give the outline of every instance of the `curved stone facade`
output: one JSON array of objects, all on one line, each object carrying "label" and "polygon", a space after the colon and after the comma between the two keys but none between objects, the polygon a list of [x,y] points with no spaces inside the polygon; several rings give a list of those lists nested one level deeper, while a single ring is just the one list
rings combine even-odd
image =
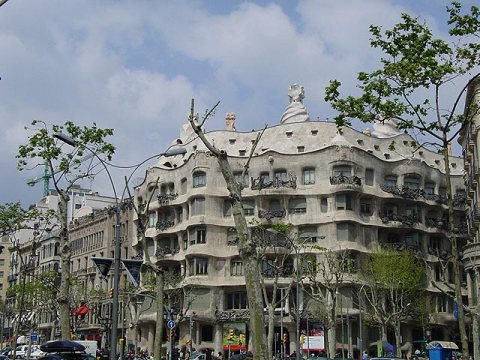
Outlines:
[{"label": "curved stone facade", "polygon": [[[315,244],[328,249],[349,249],[355,267],[361,267],[367,255],[382,246],[412,249],[431,266],[426,278],[438,283],[438,288],[447,289],[441,280],[449,278],[448,258],[450,252],[446,233],[446,183],[441,155],[424,149],[413,152],[409,135],[401,134],[388,138],[375,138],[346,127],[340,135],[333,123],[314,121],[282,124],[266,129],[252,157],[247,176],[241,180],[241,174],[258,132],[213,131],[206,135],[215,147],[227,151],[233,172],[244,185],[242,195],[247,222],[255,219],[261,223],[273,223],[279,220],[292,224],[295,234],[307,234]],[[192,334],[194,348],[224,351],[223,342],[224,329],[234,322],[245,323],[248,335],[248,313],[242,295],[245,291],[245,282],[235,242],[234,222],[229,207],[229,194],[215,157],[211,156],[199,139],[195,138],[184,144],[188,154],[160,159],[158,164],[148,170],[145,181],[136,188],[135,196],[137,204],[145,204],[151,193],[155,192],[149,209],[150,223],[146,234],[149,239],[149,252],[158,262],[175,269],[185,276],[181,286],[192,291],[191,297],[183,300],[181,313],[188,315],[179,321],[176,346],[186,343]],[[357,355],[359,304],[354,295],[354,274],[342,290],[341,320],[338,326],[344,326],[348,334],[343,345],[340,337],[337,345]],[[431,331],[444,339],[455,339],[455,332],[449,330],[454,322],[453,303],[434,286],[428,285],[438,315],[431,318]],[[461,244],[466,240],[463,211],[465,199],[462,159],[451,157],[452,179],[456,202],[456,231]],[[289,352],[295,349],[295,321],[290,306],[293,300],[289,296],[283,310],[283,318],[276,314],[276,328],[282,326],[289,335]],[[151,312],[141,317],[140,346],[153,348],[154,317]],[[402,326],[403,348],[408,353],[413,340],[418,339],[421,326],[412,319]],[[364,346],[379,339],[363,325]],[[302,318],[302,329],[319,319]],[[287,274],[280,282],[284,287],[292,280]],[[302,296],[302,309],[307,305],[307,299]],[[320,259],[317,251],[309,250],[312,255]],[[193,310],[194,315],[192,323],[188,318]],[[158,178],[158,189],[153,188]]]}]

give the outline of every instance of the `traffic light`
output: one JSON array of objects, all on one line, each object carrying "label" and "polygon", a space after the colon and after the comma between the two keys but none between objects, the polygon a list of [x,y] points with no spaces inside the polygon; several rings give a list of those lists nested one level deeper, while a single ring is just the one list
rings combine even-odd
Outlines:
[{"label": "traffic light", "polygon": [[169,329],[169,341],[173,341],[172,340],[174,337],[174,329],[172,328],[173,329]]},{"label": "traffic light", "polygon": [[227,337],[227,341],[233,341],[235,336],[234,331],[234,329],[229,329],[229,331]]},{"label": "traffic light", "polygon": [[305,335],[303,334],[300,335],[300,339],[299,341],[301,345],[302,343],[302,346],[305,342]]},{"label": "traffic light", "polygon": [[243,333],[239,334],[239,344],[240,346],[245,345],[245,334],[241,334]]},{"label": "traffic light", "polygon": [[108,297],[112,299],[113,299],[114,295],[114,288],[110,288],[108,293]]},{"label": "traffic light", "polygon": [[284,333],[283,335],[283,339],[282,340],[283,344],[287,344],[288,342],[288,333]]}]

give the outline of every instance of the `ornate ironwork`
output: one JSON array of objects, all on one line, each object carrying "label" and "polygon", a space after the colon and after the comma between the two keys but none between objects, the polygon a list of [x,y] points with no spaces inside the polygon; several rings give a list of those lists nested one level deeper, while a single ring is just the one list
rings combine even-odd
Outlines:
[{"label": "ornate ironwork", "polygon": [[262,276],[265,278],[286,277],[290,277],[294,272],[294,269],[292,264],[285,264],[282,266],[276,266],[271,265],[267,268],[262,271]]},{"label": "ornate ironwork", "polygon": [[346,176],[341,174],[339,175],[331,176],[330,179],[330,184],[333,185],[347,184],[348,185],[360,186],[362,185],[361,180],[358,176]]},{"label": "ornate ironwork", "polygon": [[296,189],[297,185],[296,182],[297,178],[293,171],[287,174],[287,179],[283,180],[283,179],[277,177],[272,180],[265,181],[263,177],[255,178],[251,177],[251,190],[261,190],[265,188],[276,188],[285,187],[289,188]]},{"label": "ornate ironwork", "polygon": [[273,218],[284,218],[286,215],[286,209],[281,209],[283,210],[278,210],[268,211],[260,210],[259,212],[259,216],[260,218],[264,218],[268,220],[270,220]]},{"label": "ornate ironwork", "polygon": [[156,229],[162,231],[166,230],[174,226],[174,221],[170,220],[158,220],[156,224]]},{"label": "ornate ironwork", "polygon": [[142,202],[144,203],[139,203],[138,206],[138,211],[139,213],[143,213],[146,208],[146,202]]},{"label": "ornate ironwork", "polygon": [[158,201],[161,206],[164,205],[168,205],[170,202],[171,201],[175,200],[178,196],[178,193],[174,193],[176,194],[159,194],[157,197]]},{"label": "ornate ironwork", "polygon": [[159,248],[158,246],[155,252],[155,255],[157,258],[161,258],[167,255],[174,255],[178,253],[180,249],[176,248],[172,248],[165,246],[160,246]]},{"label": "ornate ironwork", "polygon": [[215,311],[215,316],[217,321],[225,322],[232,321],[241,321],[239,320],[248,321],[250,318],[250,310],[248,309],[236,310],[231,310],[219,311],[217,308]]},{"label": "ornate ironwork", "polygon": [[458,207],[464,207],[466,203],[466,193],[458,193],[453,196],[453,206]]},{"label": "ornate ironwork", "polygon": [[379,215],[383,223],[387,223],[391,221],[401,222],[402,224],[411,226],[421,222],[421,221],[420,217],[416,214],[408,215],[402,215],[394,213],[391,213],[385,214],[384,213]]}]

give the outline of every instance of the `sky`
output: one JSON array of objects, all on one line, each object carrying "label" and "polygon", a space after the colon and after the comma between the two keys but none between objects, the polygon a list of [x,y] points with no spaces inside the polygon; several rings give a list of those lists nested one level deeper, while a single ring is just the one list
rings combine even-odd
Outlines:
[{"label": "sky", "polygon": [[[119,165],[138,163],[153,154],[163,152],[179,135],[181,125],[186,123],[191,99],[195,98],[197,111],[201,112],[221,101],[215,116],[206,125],[207,130],[224,129],[225,112],[235,112],[237,131],[248,131],[278,124],[288,101],[287,91],[290,84],[299,83],[305,87],[305,105],[312,119],[328,120],[335,114],[324,101],[324,88],[332,78],[340,80],[345,91],[354,91],[356,74],[360,71],[374,69],[378,64],[379,53],[369,46],[369,25],[374,24],[388,28],[399,21],[402,11],[423,18],[438,36],[446,37],[446,0],[298,0],[268,1],[138,0],[134,1],[114,0],[9,0],[0,10],[0,169],[0,203],[19,201],[26,205],[37,202],[42,196],[42,183],[32,188],[26,185],[27,179],[42,175],[41,168],[21,172],[17,170],[15,157],[19,145],[25,143],[29,133],[25,128],[34,119],[57,125],[69,120],[78,124],[114,128],[114,135],[110,140],[117,148],[113,162]],[[109,183],[101,179],[86,185],[102,193],[111,194]],[[472,5],[474,1],[464,0],[464,5]]]}]

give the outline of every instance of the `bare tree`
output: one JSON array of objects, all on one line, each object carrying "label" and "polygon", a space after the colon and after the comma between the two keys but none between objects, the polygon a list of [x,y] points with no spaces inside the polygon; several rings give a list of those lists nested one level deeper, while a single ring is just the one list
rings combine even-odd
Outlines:
[{"label": "bare tree", "polygon": [[[243,185],[236,181],[231,168],[226,150],[216,148],[207,138],[202,128],[203,124],[211,115],[219,103],[218,103],[202,117],[202,122],[199,124],[199,115],[194,113],[194,101],[192,98],[189,122],[193,130],[211,153],[212,155],[216,157],[222,174],[226,182],[227,188],[230,194],[230,198],[232,205],[232,212],[238,236],[238,249],[241,257],[245,265],[245,278],[247,294],[250,312],[250,329],[252,341],[254,359],[267,359],[267,352],[266,339],[264,329],[263,297],[261,283],[261,276],[259,266],[259,254],[252,235],[249,231],[246,219],[243,213],[242,200],[242,191]],[[244,167],[242,179],[248,168],[250,160],[259,141],[264,131],[261,131],[253,145],[248,159]]]},{"label": "bare tree", "polygon": [[257,248],[261,257],[262,274],[261,280],[264,302],[267,309],[268,319],[267,333],[268,355],[268,360],[274,356],[272,347],[274,339],[275,308],[282,306],[291,289],[293,284],[293,280],[291,276],[293,273],[293,262],[290,263],[292,251],[292,244],[287,237],[291,232],[291,225],[287,225],[282,223],[278,223],[271,226],[273,230],[280,233],[279,235],[270,232],[262,226],[258,226],[252,229],[254,239],[258,245]]},{"label": "bare tree", "polygon": [[340,289],[343,287],[345,274],[353,270],[351,261],[348,250],[343,249],[333,250],[313,246],[321,252],[321,259],[305,259],[303,265],[304,269],[301,274],[305,280],[303,283],[304,290],[310,298],[319,303],[324,310],[325,318],[325,325],[327,329],[327,342],[328,356],[332,358],[336,355],[336,341],[337,337],[336,333],[338,300],[340,296]]}]

